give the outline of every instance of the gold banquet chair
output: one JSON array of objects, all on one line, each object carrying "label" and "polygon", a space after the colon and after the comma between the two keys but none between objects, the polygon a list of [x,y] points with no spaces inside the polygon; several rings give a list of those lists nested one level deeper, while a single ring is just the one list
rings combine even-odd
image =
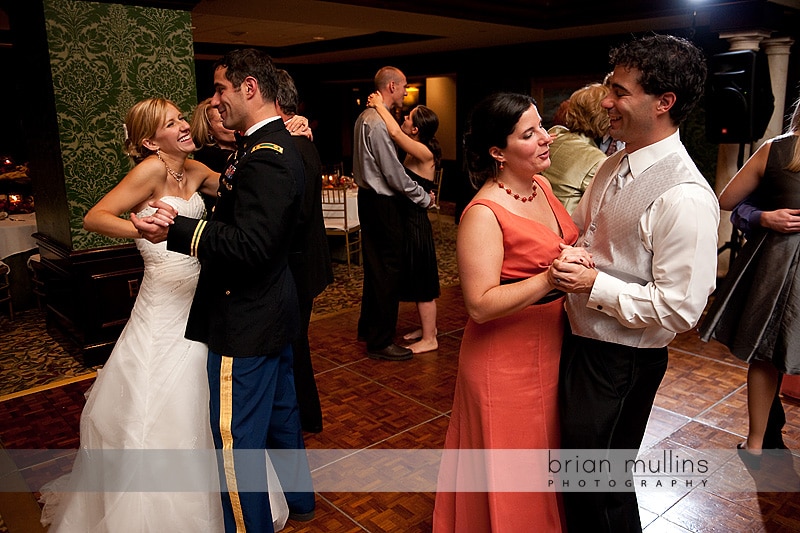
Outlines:
[{"label": "gold banquet chair", "polygon": [[360,224],[355,220],[352,214],[348,215],[347,196],[346,198],[347,187],[322,188],[322,208],[327,236],[343,236],[345,241],[345,251],[347,260],[348,276],[351,276],[352,255],[357,254],[359,265],[361,261],[361,243]]},{"label": "gold banquet chair", "polygon": [[38,309],[43,310],[46,296],[46,287],[44,277],[45,268],[41,262],[41,255],[37,253],[30,256],[27,261],[27,266],[29,273],[32,290],[33,294],[36,296]]}]

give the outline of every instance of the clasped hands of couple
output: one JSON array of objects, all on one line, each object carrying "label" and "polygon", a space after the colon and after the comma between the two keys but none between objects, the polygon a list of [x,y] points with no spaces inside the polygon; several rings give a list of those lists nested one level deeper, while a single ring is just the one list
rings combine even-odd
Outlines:
[{"label": "clasped hands of couple", "polygon": [[156,200],[147,203],[150,207],[156,208],[156,212],[150,215],[140,218],[134,213],[130,213],[130,219],[136,229],[141,237],[155,244],[166,240],[170,225],[174,224],[174,218],[179,213],[176,209],[162,200]]},{"label": "clasped hands of couple", "polygon": [[559,257],[554,260],[548,272],[548,280],[552,286],[564,292],[573,293],[587,293],[591,291],[598,273],[591,255],[586,249],[563,244],[559,244],[561,251]]}]

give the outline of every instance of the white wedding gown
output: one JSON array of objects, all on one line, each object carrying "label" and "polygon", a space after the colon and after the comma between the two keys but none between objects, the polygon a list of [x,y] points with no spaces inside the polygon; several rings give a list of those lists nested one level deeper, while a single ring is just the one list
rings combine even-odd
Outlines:
[{"label": "white wedding gown", "polygon": [[[89,392],[80,423],[80,447],[72,473],[42,487],[43,525],[52,522],[50,533],[93,532],[224,532],[216,465],[211,452],[202,452],[214,448],[209,420],[209,396],[206,367],[207,345],[184,339],[184,331],[200,270],[198,259],[166,250],[166,242],[155,245],[138,238],[136,244],[144,260],[144,276],[130,317],[110,356]],[[179,492],[155,491],[131,473],[135,470],[159,471],[158,461],[175,468],[173,458],[187,461],[191,467],[180,473]],[[274,471],[268,462],[270,499],[276,531],[283,527],[288,516],[288,508]],[[195,194],[188,200],[177,197],[163,197],[183,215],[200,219],[205,208],[200,194]],[[200,480],[200,490],[186,488],[186,478]],[[135,452],[101,452],[97,450],[148,450],[141,459]],[[98,467],[98,454],[107,462]],[[138,464],[127,470],[119,464]],[[139,216],[150,214],[153,209],[142,211]]]}]

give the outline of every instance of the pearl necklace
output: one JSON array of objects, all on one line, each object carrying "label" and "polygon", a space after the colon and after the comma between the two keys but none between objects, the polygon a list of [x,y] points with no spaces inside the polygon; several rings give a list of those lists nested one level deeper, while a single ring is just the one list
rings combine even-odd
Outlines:
[{"label": "pearl necklace", "polygon": [[518,200],[524,203],[527,202],[532,202],[537,195],[537,185],[535,179],[531,178],[532,185],[531,194],[526,197],[519,194],[513,192],[511,188],[507,187],[501,182],[499,182],[495,177],[494,182],[497,183],[498,187],[505,190],[507,194],[511,195],[515,200]]},{"label": "pearl necklace", "polygon": [[159,160],[164,164],[167,171],[178,183],[182,182],[184,177],[185,171],[177,172],[170,168],[166,162],[162,157],[160,153],[160,148],[156,153]]}]

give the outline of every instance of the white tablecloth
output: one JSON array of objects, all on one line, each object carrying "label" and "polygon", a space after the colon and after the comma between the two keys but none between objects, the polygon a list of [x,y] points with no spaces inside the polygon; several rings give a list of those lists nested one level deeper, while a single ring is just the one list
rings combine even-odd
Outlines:
[{"label": "white tablecloth", "polygon": [[0,221],[0,260],[10,256],[36,248],[38,243],[30,236],[37,231],[37,226],[35,213],[27,214],[14,214]]},{"label": "white tablecloth", "polygon": [[[347,211],[348,227],[354,227],[359,225],[358,204],[357,200],[358,194],[358,188],[353,188],[346,191],[346,201]],[[323,216],[325,219],[325,209],[323,204]],[[326,221],[326,227],[328,227],[327,219]]]}]

